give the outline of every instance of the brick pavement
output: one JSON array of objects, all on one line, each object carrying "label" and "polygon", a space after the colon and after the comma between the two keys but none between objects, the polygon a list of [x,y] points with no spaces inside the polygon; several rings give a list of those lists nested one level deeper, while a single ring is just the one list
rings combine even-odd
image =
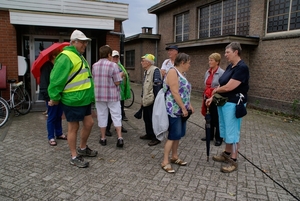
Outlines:
[{"label": "brick pavement", "polygon": [[[153,147],[149,147],[146,141],[140,140],[139,136],[145,134],[143,120],[138,120],[133,117],[139,106],[140,85],[132,84],[136,97],[136,103],[125,112],[130,121],[123,123],[128,132],[123,135],[125,142],[124,149],[116,149],[116,135],[114,131],[112,137],[107,137],[108,145],[104,147],[99,144],[100,132],[95,118],[95,124],[88,142],[88,146],[99,151],[98,157],[85,159],[90,162],[90,167],[86,169],[80,169],[69,164],[70,154],[66,141],[58,141],[57,147],[49,147],[45,127],[45,116],[40,112],[32,112],[24,116],[11,117],[9,123],[0,129],[0,201],[23,200],[164,200],[241,200],[297,200],[270,179],[240,155],[239,159],[239,170],[229,174],[220,172],[221,164],[212,160],[206,161],[205,143],[200,140],[205,134],[204,125],[204,119],[199,112],[201,100],[197,94],[193,94],[192,102],[197,111],[188,121],[186,137],[181,140],[179,148],[180,157],[189,163],[186,167],[173,166],[176,171],[173,175],[163,171],[160,166],[163,156],[163,143]],[[300,121],[285,121],[284,118],[249,109],[248,114],[243,120],[240,152],[250,161],[259,167],[300,200],[300,156],[299,152],[300,138]],[[223,151],[224,145],[217,147],[211,144],[211,156]],[[64,119],[63,124],[64,132],[67,133],[67,125]]]}]

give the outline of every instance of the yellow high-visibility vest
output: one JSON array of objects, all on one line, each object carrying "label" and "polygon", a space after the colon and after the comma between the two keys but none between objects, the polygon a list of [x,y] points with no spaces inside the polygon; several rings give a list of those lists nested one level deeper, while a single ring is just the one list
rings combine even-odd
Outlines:
[{"label": "yellow high-visibility vest", "polygon": [[82,67],[79,73],[73,78],[71,82],[68,83],[65,87],[63,92],[65,93],[83,90],[87,89],[91,87],[91,83],[90,76],[88,70],[89,70],[89,66],[85,64],[88,63],[83,61],[85,60],[83,57],[81,58],[75,53],[71,51],[65,50],[61,53],[67,55],[70,59],[74,66],[70,73],[68,77],[68,81],[80,68],[82,64]]}]

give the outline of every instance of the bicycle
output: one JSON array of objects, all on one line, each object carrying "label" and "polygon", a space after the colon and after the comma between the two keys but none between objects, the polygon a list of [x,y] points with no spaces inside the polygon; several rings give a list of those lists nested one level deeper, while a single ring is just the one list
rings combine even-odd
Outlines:
[{"label": "bicycle", "polygon": [[8,120],[10,112],[13,108],[17,116],[18,115],[20,114],[23,115],[28,114],[31,108],[31,100],[29,94],[26,90],[23,82],[21,81],[17,83],[16,84],[16,80],[12,79],[13,80],[7,80],[10,85],[10,99],[8,100],[3,99],[5,98],[0,97],[0,127],[2,127]]},{"label": "bicycle", "polygon": [[130,98],[125,100],[124,103],[124,107],[127,108],[131,107],[133,105],[135,97],[134,98],[134,93],[132,89],[130,89],[131,94]]}]

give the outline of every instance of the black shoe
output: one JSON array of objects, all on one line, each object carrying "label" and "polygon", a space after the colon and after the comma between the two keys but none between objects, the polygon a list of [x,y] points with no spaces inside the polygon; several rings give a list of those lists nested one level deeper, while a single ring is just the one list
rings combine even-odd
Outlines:
[{"label": "black shoe", "polygon": [[107,129],[105,135],[108,136],[112,136],[112,133],[108,130]]},{"label": "black shoe", "polygon": [[124,143],[124,142],[122,138],[121,138],[117,140],[117,147],[123,147]]},{"label": "black shoe", "polygon": [[106,139],[102,140],[101,138],[99,142],[102,146],[106,146],[107,144],[107,143]]},{"label": "black shoe", "polygon": [[[200,139],[203,141],[206,141],[206,137]],[[213,139],[209,139],[212,141],[213,141]]]},{"label": "black shoe", "polygon": [[125,115],[122,119],[124,121],[128,121],[128,119]]},{"label": "black shoe", "polygon": [[151,137],[146,134],[147,135],[140,136],[140,139],[147,140],[151,140]]},{"label": "black shoe", "polygon": [[122,133],[127,133],[128,132],[122,125],[121,130]]},{"label": "black shoe", "polygon": [[158,140],[152,140],[147,144],[150,146],[154,146],[162,142]]},{"label": "black shoe", "polygon": [[222,145],[222,141],[216,141],[215,144],[215,146],[221,146]]}]

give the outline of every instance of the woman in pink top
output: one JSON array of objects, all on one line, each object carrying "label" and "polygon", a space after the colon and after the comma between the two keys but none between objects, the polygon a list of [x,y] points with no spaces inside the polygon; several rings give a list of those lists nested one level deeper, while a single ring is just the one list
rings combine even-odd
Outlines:
[{"label": "woman in pink top", "polygon": [[112,50],[109,46],[105,45],[105,46],[100,47],[99,51],[100,55],[100,60],[92,66],[92,70],[94,79],[95,91],[95,97],[97,113],[98,125],[100,128],[101,133],[101,137],[99,143],[104,146],[107,144],[106,138],[105,136],[108,118],[108,112],[110,112],[113,122],[117,132],[118,137],[117,142],[117,147],[123,147],[123,143],[124,144],[121,131],[122,123],[120,99],[120,90],[119,85],[122,80],[123,72],[120,73],[119,69],[117,64],[111,61],[112,54]]}]

